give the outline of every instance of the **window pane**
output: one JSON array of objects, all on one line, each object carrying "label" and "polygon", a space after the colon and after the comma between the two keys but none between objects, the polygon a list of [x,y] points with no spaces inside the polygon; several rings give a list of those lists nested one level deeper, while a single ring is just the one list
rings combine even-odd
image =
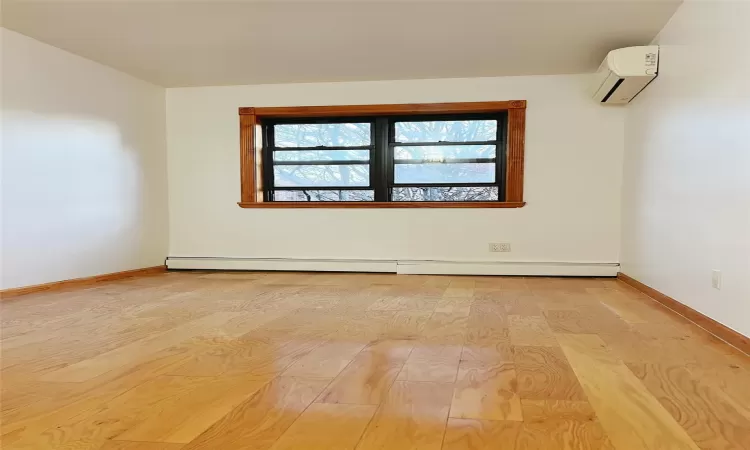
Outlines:
[{"label": "window pane", "polygon": [[275,185],[284,187],[303,186],[369,186],[369,165],[286,165],[284,166],[274,166]]},{"label": "window pane", "polygon": [[498,187],[495,186],[491,187],[398,187],[392,189],[392,201],[497,201],[499,198]]},{"label": "window pane", "polygon": [[419,159],[439,162],[445,159],[468,158],[495,158],[496,154],[496,146],[492,145],[462,145],[460,146],[423,146],[395,147],[394,154],[395,159]]},{"label": "window pane", "polygon": [[274,152],[274,161],[337,161],[364,160],[366,161],[370,159],[370,150],[302,150],[300,151],[278,151]]},{"label": "window pane", "polygon": [[371,123],[324,123],[320,124],[287,124],[274,126],[274,141],[276,147],[304,147],[327,146],[333,147],[364,146],[371,144],[370,133]]},{"label": "window pane", "polygon": [[303,191],[278,191],[274,192],[274,201],[374,201],[374,191],[368,190],[305,190]]},{"label": "window pane", "polygon": [[495,182],[495,163],[459,163],[455,164],[439,163],[431,164],[395,164],[395,182],[400,184],[417,183],[491,183]]},{"label": "window pane", "polygon": [[457,142],[482,141],[496,140],[497,134],[497,120],[464,120],[462,121],[439,121],[417,122],[395,122],[395,138],[396,142],[436,142],[440,141]]}]

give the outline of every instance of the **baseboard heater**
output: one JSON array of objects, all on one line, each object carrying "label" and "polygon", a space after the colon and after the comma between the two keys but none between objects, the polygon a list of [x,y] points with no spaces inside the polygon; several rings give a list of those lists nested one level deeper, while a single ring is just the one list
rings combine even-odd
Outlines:
[{"label": "baseboard heater", "polygon": [[226,270],[249,271],[302,271],[388,273],[422,275],[491,275],[524,276],[588,276],[615,277],[619,270],[619,263],[581,262],[518,262],[472,261],[345,259],[244,258],[204,257],[170,257],[166,259],[167,269],[178,270]]}]

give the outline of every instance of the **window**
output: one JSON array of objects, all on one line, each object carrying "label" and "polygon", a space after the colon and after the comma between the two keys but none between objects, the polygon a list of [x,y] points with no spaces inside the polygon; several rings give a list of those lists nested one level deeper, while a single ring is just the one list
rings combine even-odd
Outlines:
[{"label": "window", "polygon": [[371,163],[375,149],[373,137],[373,123],[367,120],[338,119],[333,118],[314,121],[301,121],[269,122],[264,125],[264,159],[268,162],[264,174],[264,201],[375,201],[374,180],[380,175],[373,168]]},{"label": "window", "polygon": [[505,147],[504,133],[507,115],[503,113],[474,117],[462,116],[393,120],[389,125],[389,138],[387,153],[393,175],[388,182],[390,201],[500,201],[505,179],[503,175]]},{"label": "window", "polygon": [[523,130],[525,118],[525,101],[452,104],[412,105],[374,105],[345,107],[241,108],[242,207],[522,207]]}]

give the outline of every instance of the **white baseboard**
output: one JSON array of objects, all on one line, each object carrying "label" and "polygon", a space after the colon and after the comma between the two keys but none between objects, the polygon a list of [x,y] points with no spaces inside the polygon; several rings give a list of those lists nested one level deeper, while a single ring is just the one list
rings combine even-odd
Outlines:
[{"label": "white baseboard", "polygon": [[415,261],[339,259],[290,259],[195,257],[169,257],[166,262],[169,269],[272,271],[314,271],[361,272],[436,275],[504,275],[527,276],[594,276],[615,277],[619,269],[619,263],[553,262],[503,262],[481,261]]},{"label": "white baseboard", "polygon": [[448,275],[486,275],[509,276],[581,276],[614,277],[619,270],[619,263],[560,263],[552,262],[548,263],[542,262],[460,262],[438,261],[400,261],[397,267],[397,274]]},{"label": "white baseboard", "polygon": [[322,259],[272,259],[238,258],[188,257],[170,257],[166,259],[167,269],[196,269],[219,270],[274,271],[323,271],[346,272],[371,272],[396,273],[396,261],[378,260],[344,260]]}]

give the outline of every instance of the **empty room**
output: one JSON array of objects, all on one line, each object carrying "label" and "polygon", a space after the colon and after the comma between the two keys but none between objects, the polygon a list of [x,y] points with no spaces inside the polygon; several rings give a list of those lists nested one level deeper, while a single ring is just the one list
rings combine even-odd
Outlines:
[{"label": "empty room", "polygon": [[0,447],[5,450],[750,450],[750,0],[2,0],[0,38],[1,84]]}]

